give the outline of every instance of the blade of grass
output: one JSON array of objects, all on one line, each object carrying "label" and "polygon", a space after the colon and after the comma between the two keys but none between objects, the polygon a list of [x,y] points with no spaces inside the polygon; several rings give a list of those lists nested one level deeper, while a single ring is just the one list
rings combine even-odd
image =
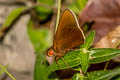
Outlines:
[{"label": "blade of grass", "polygon": [[59,22],[60,14],[61,4],[61,0],[58,0],[58,7],[57,14],[56,27],[54,28],[56,28],[55,32],[56,32]]},{"label": "blade of grass", "polygon": [[0,67],[12,80],[16,80],[4,67],[4,65],[3,67],[0,63]]}]

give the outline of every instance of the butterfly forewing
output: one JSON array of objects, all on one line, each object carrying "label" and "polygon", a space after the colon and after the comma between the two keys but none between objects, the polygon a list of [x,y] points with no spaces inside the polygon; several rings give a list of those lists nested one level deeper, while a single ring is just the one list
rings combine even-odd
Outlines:
[{"label": "butterfly forewing", "polygon": [[79,26],[77,19],[75,15],[71,10],[67,9],[63,12],[63,13],[60,19],[60,20],[56,33],[54,37],[53,48],[58,54],[64,54],[65,51],[66,53],[66,51],[74,48],[79,46],[80,45],[84,43],[84,35],[80,27]]}]

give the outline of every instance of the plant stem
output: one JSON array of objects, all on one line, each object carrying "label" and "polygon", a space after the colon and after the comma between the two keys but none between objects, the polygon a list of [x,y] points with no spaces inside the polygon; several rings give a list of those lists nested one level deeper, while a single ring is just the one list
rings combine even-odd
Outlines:
[{"label": "plant stem", "polygon": [[80,75],[83,76],[83,72],[81,68],[80,69]]},{"label": "plant stem", "polygon": [[104,68],[104,71],[106,71],[109,63],[109,61],[107,61]]},{"label": "plant stem", "polygon": [[0,64],[0,68],[5,72],[6,72],[6,74],[13,80],[17,80],[4,68],[5,67]]},{"label": "plant stem", "polygon": [[61,4],[61,0],[58,0],[58,4],[57,17],[56,24],[55,29],[56,27],[55,32],[56,32],[59,22],[60,14]]}]

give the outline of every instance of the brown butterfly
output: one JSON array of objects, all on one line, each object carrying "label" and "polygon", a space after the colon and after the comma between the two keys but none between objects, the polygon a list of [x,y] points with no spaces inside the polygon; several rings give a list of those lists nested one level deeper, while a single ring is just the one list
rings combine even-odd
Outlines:
[{"label": "brown butterfly", "polygon": [[74,49],[84,43],[84,35],[82,29],[81,29],[77,19],[75,15],[70,9],[66,9],[63,13],[60,19],[60,20],[56,33],[54,37],[53,46],[48,50],[47,54],[48,56],[52,56],[54,55],[55,57],[56,62],[59,58],[60,59],[62,56],[66,55],[64,54],[73,49]]}]

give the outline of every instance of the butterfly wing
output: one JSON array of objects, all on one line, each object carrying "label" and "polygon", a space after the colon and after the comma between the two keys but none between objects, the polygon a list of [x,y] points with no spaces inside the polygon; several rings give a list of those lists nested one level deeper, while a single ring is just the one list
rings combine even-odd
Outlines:
[{"label": "butterfly wing", "polygon": [[83,32],[80,27],[76,17],[75,15],[71,10],[67,9],[63,12],[63,13],[60,19],[60,21],[55,35],[53,45],[53,49],[57,52],[65,51],[71,49],[75,48],[75,47],[79,46],[79,45],[84,43],[84,36]]}]

